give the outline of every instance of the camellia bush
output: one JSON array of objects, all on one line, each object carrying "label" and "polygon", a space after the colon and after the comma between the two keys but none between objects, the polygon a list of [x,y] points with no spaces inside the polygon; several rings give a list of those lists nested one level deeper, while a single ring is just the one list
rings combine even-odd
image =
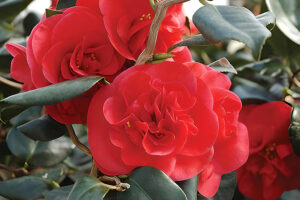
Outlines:
[{"label": "camellia bush", "polygon": [[300,76],[300,1],[266,0],[231,1],[229,6],[214,6],[211,1],[199,0],[199,8],[190,20],[181,9],[187,0],[55,0],[41,17],[33,12],[22,12],[33,0],[0,0],[0,104],[1,118],[0,141],[0,200],[97,200],[101,199],[112,200],[233,200],[300,200],[300,130]]}]

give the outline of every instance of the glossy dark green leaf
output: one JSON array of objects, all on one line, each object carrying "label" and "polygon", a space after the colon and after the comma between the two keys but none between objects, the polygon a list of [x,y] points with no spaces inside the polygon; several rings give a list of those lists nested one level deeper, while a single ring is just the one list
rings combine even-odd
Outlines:
[{"label": "glossy dark green leaf", "polygon": [[54,181],[58,183],[60,183],[65,178],[67,171],[67,167],[63,165],[58,165],[57,167],[53,168],[49,168],[41,172],[39,172],[31,174],[31,176],[38,177],[45,179],[48,179],[50,181]]},{"label": "glossy dark green leaf", "polygon": [[98,82],[104,78],[97,76],[88,76],[81,78],[70,80],[45,87],[13,95],[1,100],[2,105],[5,103],[21,105],[29,106],[38,105],[49,105],[59,103],[73,98],[85,92],[95,85]]},{"label": "glossy dark green leaf", "polygon": [[30,176],[24,176],[22,177],[13,179],[2,182],[0,182],[0,195],[9,199],[16,200],[33,200],[42,197],[42,193],[49,190],[53,188],[53,187],[49,181],[49,180],[38,177]]},{"label": "glossy dark green leaf", "polygon": [[[198,34],[200,35],[196,35],[177,44],[176,44],[169,48],[168,52],[170,52],[175,48],[180,46],[184,46],[203,45],[216,44],[216,43],[231,39],[236,40],[243,42],[249,46],[250,48],[252,47],[245,42],[247,41],[243,41],[237,38],[231,38],[230,33],[226,36],[225,34],[215,37],[214,40],[209,39],[209,37],[204,34]],[[241,21],[233,22],[229,17],[225,16],[230,14],[226,13],[223,16],[225,21],[229,20],[229,27],[232,26],[236,27],[241,26],[247,23],[252,23],[250,27],[247,28],[254,30],[257,25],[258,27],[260,22],[263,26],[266,26],[270,24],[274,24],[275,20],[274,15],[270,12],[266,12],[256,16],[256,21],[251,15],[251,21],[249,22],[245,21]],[[241,32],[235,37],[242,37],[243,33]],[[246,12],[243,14],[249,14],[247,10],[245,11],[247,12],[243,11],[242,10],[246,8],[242,8],[242,9],[241,12]],[[234,29],[229,31],[231,31],[231,34],[234,30],[237,32],[236,28],[232,28]],[[252,37],[253,33],[249,32],[249,37]],[[212,31],[207,33],[208,34],[212,34],[214,30],[210,30]],[[266,31],[266,28],[259,27]],[[261,45],[263,45],[263,44],[265,40],[264,39]],[[220,21],[215,25],[217,26]],[[219,14],[223,15],[223,12]],[[201,33],[202,33],[200,29],[199,29]],[[259,53],[261,50],[260,48]],[[221,32],[221,30],[218,31]],[[232,16],[235,17],[237,16]],[[217,19],[220,20],[222,19]],[[252,39],[254,40],[255,38]],[[254,43],[253,41],[251,42]]]},{"label": "glossy dark green leaf", "polygon": [[198,183],[198,176],[196,176],[192,178],[184,181],[180,181],[176,182],[186,195],[187,199],[190,200],[197,200]]},{"label": "glossy dark green leaf", "polygon": [[56,139],[62,136],[67,133],[67,131],[66,126],[58,122],[53,119],[48,115],[43,115],[43,116],[37,119],[31,121],[22,125],[17,127],[19,131],[26,135],[28,137],[34,140],[44,141],[48,141]]},{"label": "glossy dark green leaf", "polygon": [[237,71],[235,69],[225,57],[222,58],[208,65],[210,67],[220,72],[228,72],[232,73],[237,74]]},{"label": "glossy dark green leaf", "polygon": [[[271,33],[265,26],[270,23],[274,23],[275,19],[271,13],[266,13],[261,16],[257,18],[247,9],[243,7],[225,6],[218,6],[206,5],[197,10],[193,16],[193,21],[196,26],[202,35],[199,35],[184,42],[184,45],[190,45],[194,43],[195,45],[199,45],[216,44],[228,40],[235,40],[240,41],[244,43],[251,49],[253,54],[255,58],[259,59],[263,44],[264,44],[266,39],[271,36]],[[177,46],[184,46],[181,44]]]},{"label": "glossy dark green leaf", "polygon": [[300,25],[300,14],[299,10],[300,2],[297,0],[266,0],[266,3],[270,11],[271,10],[276,16],[276,24],[283,33],[290,39],[294,42],[300,45],[300,29],[299,31]]},{"label": "glossy dark green leaf", "polygon": [[281,57],[289,57],[294,55],[292,54],[297,54],[298,51],[294,48],[298,46],[298,45],[290,40],[282,33],[278,27],[279,26],[275,26],[275,27],[272,31],[272,37],[267,40],[267,42],[270,46],[272,51],[270,54],[274,54]]},{"label": "glossy dark green leaf", "polygon": [[74,146],[70,139],[66,137],[61,137],[55,140],[48,142],[37,142],[27,137],[21,133],[15,128],[12,128],[8,134],[6,140],[9,150],[16,156],[26,161],[31,165],[38,167],[50,167],[55,165],[63,161],[71,153]]},{"label": "glossy dark green leaf", "polygon": [[78,0],[59,0],[57,5],[56,8],[58,10],[71,7],[76,5],[76,1]]},{"label": "glossy dark green leaf", "polygon": [[237,69],[239,76],[256,82],[262,84],[273,84],[278,81],[282,78],[286,79],[288,77],[284,77],[287,75],[286,66],[284,65],[280,59],[267,59],[256,62],[252,62],[252,63],[241,66]]},{"label": "glossy dark green leaf", "polygon": [[284,88],[288,87],[289,83],[289,76],[286,70],[286,66],[284,65],[280,59],[267,59],[257,62],[253,62],[249,64],[237,68],[238,76],[234,76],[232,80],[233,85],[232,89],[240,98],[245,99],[258,99],[266,101],[270,101],[279,100],[282,98],[282,92]]},{"label": "glossy dark green leaf", "polygon": [[41,106],[33,106],[25,110],[15,117],[10,120],[10,123],[15,126],[19,126],[30,121],[38,118],[42,115],[42,111],[43,107]]},{"label": "glossy dark green leaf", "polygon": [[10,38],[12,34],[12,30],[8,27],[8,24],[2,21],[0,21],[0,45],[2,45]]},{"label": "glossy dark green leaf", "polygon": [[202,34],[197,34],[199,35],[196,35],[190,38],[183,40],[183,41],[176,44],[172,46],[168,49],[168,52],[170,52],[177,47],[183,46],[187,46],[202,45],[209,45],[210,43],[204,38]]},{"label": "glossy dark green leaf", "polygon": [[294,104],[293,106],[293,110],[290,117],[291,119],[291,123],[289,129],[290,140],[295,153],[299,158],[300,156],[300,104]]},{"label": "glossy dark green leaf", "polygon": [[[5,47],[6,46],[2,46],[0,49],[0,72],[6,74],[8,74],[10,71],[10,67],[11,61],[13,57],[9,54]],[[1,34],[4,34],[0,31],[0,45],[1,47]],[[1,30],[1,26],[0,28]],[[9,38],[9,35],[8,36]]]},{"label": "glossy dark green leaf", "polygon": [[28,161],[30,165],[32,165],[36,167],[50,167],[55,165],[65,160],[72,151],[74,147],[74,145],[69,138],[63,136],[57,139],[47,142],[37,142],[37,145],[35,149],[30,160]]},{"label": "glossy dark green leaf", "polygon": [[0,2],[0,19],[3,20],[10,20],[12,19],[29,5],[32,1],[33,0],[5,0]]},{"label": "glossy dark green leaf", "polygon": [[25,36],[29,36],[33,28],[39,23],[40,19],[40,17],[34,12],[30,12],[30,14],[29,12],[25,18],[24,17],[23,24],[24,32]]},{"label": "glossy dark green leaf", "polygon": [[44,192],[44,194],[43,194],[46,199],[47,200],[63,200],[67,199],[67,198],[69,194],[72,189],[73,185],[69,186],[66,186],[55,189],[50,191]]},{"label": "glossy dark green leaf", "polygon": [[103,199],[106,194],[108,193],[109,189],[101,182],[97,179],[93,177],[83,177],[79,179],[78,179],[74,185],[70,193],[67,198],[67,200],[99,200]]},{"label": "glossy dark green leaf", "polygon": [[280,199],[277,200],[294,200],[298,199],[296,200],[300,199],[300,190],[298,189],[294,189],[296,190],[285,191],[280,198]]},{"label": "glossy dark green leaf", "polygon": [[11,119],[12,118],[16,116],[21,113],[27,109],[28,109],[29,106],[15,105],[3,105],[3,103],[1,107],[0,105],[0,115],[1,121],[5,123]]},{"label": "glossy dark green leaf", "polygon": [[266,12],[256,16],[256,18],[262,25],[267,26],[271,24],[272,25],[270,29],[273,29],[275,25],[275,16],[272,12],[268,11],[269,12]]},{"label": "glossy dark green leaf", "polygon": [[258,99],[264,101],[274,101],[278,100],[278,98],[270,93],[262,86],[254,82],[243,78],[235,77],[233,80],[234,85],[233,86],[232,91],[236,94],[238,95],[241,100],[252,99]]},{"label": "glossy dark green leaf", "polygon": [[25,161],[29,159],[31,156],[37,144],[36,143],[36,142],[28,138],[18,131],[16,128],[12,128],[9,132],[6,139],[7,144],[9,149],[13,155],[22,159]]},{"label": "glossy dark green leaf", "polygon": [[123,192],[115,192],[113,191],[109,193],[117,193],[115,195],[117,200],[126,200],[130,199],[135,200],[151,200],[149,199],[157,200],[155,199],[164,200],[188,200],[185,194],[179,186],[174,182],[165,174],[161,171],[157,169],[150,167],[141,167],[133,170],[126,182],[130,184],[130,188]]}]

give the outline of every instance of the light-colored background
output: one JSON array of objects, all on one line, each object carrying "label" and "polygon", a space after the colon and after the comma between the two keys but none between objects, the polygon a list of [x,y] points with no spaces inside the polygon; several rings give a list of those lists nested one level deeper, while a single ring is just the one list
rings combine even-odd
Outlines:
[{"label": "light-colored background", "polygon": [[[45,8],[48,8],[50,5],[50,0],[36,0],[28,6],[27,11],[34,11],[42,15],[44,12]],[[184,3],[184,10],[187,16],[191,18],[193,14],[201,5],[199,2],[199,0],[191,0],[191,1]],[[211,2],[210,3],[218,5],[227,5],[229,0],[215,0]]]}]

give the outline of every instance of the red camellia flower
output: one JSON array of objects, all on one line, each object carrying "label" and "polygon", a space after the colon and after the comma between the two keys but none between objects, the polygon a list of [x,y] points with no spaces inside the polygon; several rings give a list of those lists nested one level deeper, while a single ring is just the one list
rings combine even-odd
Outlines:
[{"label": "red camellia flower", "polygon": [[[109,40],[104,26],[102,17],[100,13],[86,7],[81,6],[77,6],[64,10],[63,14],[58,14],[47,18],[43,18],[39,24],[34,28],[28,40],[26,53],[28,65],[25,65],[25,60],[20,61],[13,63],[12,73],[13,77],[17,77],[24,76],[22,67],[27,68],[29,65],[30,75],[30,82],[32,82],[35,88],[39,88],[67,80],[90,75],[98,75],[103,76],[110,81],[121,69],[126,59],[114,49]],[[57,105],[46,106],[47,112],[56,120],[62,123],[85,123],[88,107],[92,94],[89,92],[76,98]],[[16,79],[27,84],[27,80]]]},{"label": "red camellia flower", "polygon": [[212,160],[208,166],[203,170],[199,176],[198,191],[203,195],[207,197],[212,197],[217,192],[220,182],[221,177],[222,175],[233,171],[237,169],[245,163],[248,157],[249,151],[249,141],[246,127],[238,121],[239,113],[242,107],[240,99],[233,93],[229,89],[231,85],[231,82],[227,76],[204,65],[199,63],[187,63],[189,68],[194,72],[198,79],[200,79],[206,82],[212,93],[214,101],[213,109],[218,116],[219,126],[219,131],[217,139],[214,145],[214,155]]},{"label": "red camellia flower", "polygon": [[10,76],[14,79],[20,82],[24,83],[22,87],[22,90],[26,91],[30,90],[35,89],[35,87],[32,82],[31,79],[30,69],[27,63],[26,56],[26,48],[20,45],[16,44],[7,44],[6,47],[7,51],[15,58],[12,60],[11,67],[11,71]]},{"label": "red camellia flower", "polygon": [[[148,64],[135,66],[123,72],[115,78],[113,83],[101,88],[95,95],[90,104],[88,115],[89,145],[94,159],[99,169],[104,173],[110,175],[127,174],[136,167],[143,166],[151,166],[162,170],[174,180],[184,180],[193,177],[203,170],[212,159],[214,146],[218,132],[218,118],[213,109],[213,96],[207,84],[201,78],[197,78],[195,74],[184,64],[173,62],[164,62],[159,64],[152,65]],[[209,84],[214,81],[210,80]]]},{"label": "red camellia flower", "polygon": [[247,127],[249,132],[250,148],[250,154],[247,163],[238,170],[238,189],[246,196],[255,200],[275,200],[286,190],[296,189],[300,187],[300,172],[299,168],[300,164],[300,158],[296,157],[293,151],[289,140],[288,129],[290,122],[291,107],[282,102],[270,102],[260,105],[248,105],[243,107],[240,117],[240,119]]},{"label": "red camellia flower", "polygon": [[[108,36],[112,44],[118,51],[122,55],[128,59],[132,60],[136,60],[145,47],[148,37],[151,23],[155,15],[153,10],[150,5],[149,0],[121,0],[123,1],[115,0],[97,0],[103,17],[105,26],[108,33]],[[184,27],[185,17],[182,11],[182,4],[177,4],[169,8],[163,21],[160,27],[157,40],[155,53],[165,53],[169,47],[181,41],[181,37],[184,32]],[[191,61],[191,56],[187,47],[181,47],[176,49],[172,52],[175,56],[174,60],[180,62]],[[80,2],[84,2],[86,0],[79,0]],[[183,53],[185,56],[181,56]]]}]

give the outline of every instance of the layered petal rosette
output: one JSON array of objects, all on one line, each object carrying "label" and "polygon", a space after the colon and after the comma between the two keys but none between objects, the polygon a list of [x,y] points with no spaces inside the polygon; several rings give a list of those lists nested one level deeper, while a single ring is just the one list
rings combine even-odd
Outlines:
[{"label": "layered petal rosette", "polygon": [[290,116],[292,109],[290,106],[282,102],[276,101],[278,102],[271,102],[259,105],[248,105],[243,107],[240,117],[240,120],[247,126],[249,133],[250,149],[250,153],[248,161],[237,172],[238,187],[241,193],[250,198],[256,200],[276,200],[284,191],[299,188],[300,186],[300,172],[299,168],[300,164],[300,159],[294,153],[289,139],[288,128],[290,124]]},{"label": "layered petal rosette", "polygon": [[220,183],[221,175],[234,171],[243,165],[247,160],[249,152],[249,142],[247,129],[238,119],[242,105],[240,100],[233,92],[229,91],[231,84],[231,82],[227,76],[208,67],[200,63],[187,63],[188,67],[193,71],[197,78],[206,82],[212,93],[214,102],[213,110],[214,110],[218,117],[219,127],[218,137],[214,146],[214,156],[208,167],[204,169],[202,173],[199,176],[198,191],[203,195],[207,197],[212,197],[217,191]]},{"label": "layered petal rosette", "polygon": [[[33,30],[27,43],[26,58],[21,61],[15,56],[14,61],[20,64],[13,64],[12,70],[12,76],[26,85],[31,81],[35,88],[39,88],[64,81],[90,75],[98,75],[102,76],[111,81],[115,75],[121,71],[125,60],[112,46],[107,36],[102,17],[99,13],[87,7],[77,6],[64,10],[62,14],[57,14],[48,18],[44,17],[38,25]],[[89,102],[93,93],[90,91],[74,99],[55,105],[46,106],[47,112],[56,120],[62,123],[85,123]],[[25,68],[30,71],[25,81],[17,77],[24,76]],[[24,69],[21,67],[13,67],[17,66],[24,65]],[[18,49],[25,49],[18,46]],[[11,45],[8,49],[12,49]]]},{"label": "layered petal rosette", "polygon": [[[123,1],[115,0],[99,0],[99,5],[106,29],[108,33],[108,36],[112,44],[118,51],[122,55],[128,59],[132,60],[136,60],[145,47],[148,37],[151,24],[155,14],[150,5],[149,0],[121,0]],[[185,17],[182,11],[182,4],[177,4],[169,8],[163,21],[160,27],[157,40],[155,53],[165,53],[169,47],[181,41],[181,37],[185,31],[184,27]],[[176,55],[174,59],[181,62],[187,61],[191,61],[191,56],[187,47],[181,47],[174,50],[172,53]],[[79,0],[79,4],[89,4],[83,2],[86,0]],[[92,0],[90,4],[94,4]]]},{"label": "layered petal rosette", "polygon": [[218,132],[218,117],[213,109],[213,95],[208,86],[202,79],[197,77],[186,65],[174,62],[165,62],[153,65],[148,64],[135,66],[123,72],[117,76],[113,83],[102,88],[96,93],[91,102],[88,114],[89,144],[94,159],[99,169],[104,173],[110,175],[127,174],[136,167],[143,166],[151,166],[162,170],[174,180],[183,180],[188,179],[200,173],[213,158],[214,146]]}]

